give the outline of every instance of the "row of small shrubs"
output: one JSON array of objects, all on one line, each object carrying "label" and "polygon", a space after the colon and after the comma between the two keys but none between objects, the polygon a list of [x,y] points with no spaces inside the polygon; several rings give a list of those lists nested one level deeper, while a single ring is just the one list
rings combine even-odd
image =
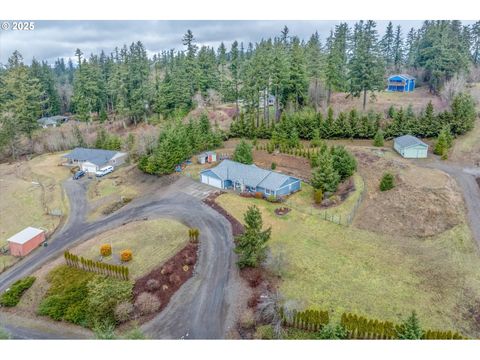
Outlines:
[{"label": "row of small shrubs", "polygon": [[17,305],[25,291],[29,289],[33,284],[37,278],[30,276],[19,280],[12,284],[12,286],[5,292],[1,295],[0,300],[0,305],[7,307],[13,307]]},{"label": "row of small shrubs", "polygon": [[192,228],[190,229],[189,230],[189,240],[192,242],[198,242],[198,237],[199,239],[200,232],[198,228]]},{"label": "row of small shrubs", "polygon": [[[68,266],[80,269],[87,271],[109,276],[115,277],[124,280],[128,280],[129,276],[129,270],[127,266],[109,264],[101,262],[83,258],[73,254],[68,251],[65,251],[64,256],[66,263]],[[121,254],[122,261],[130,261],[132,258],[132,254],[130,250],[124,250]]]},{"label": "row of small shrubs", "polygon": [[321,330],[322,327],[328,324],[330,320],[328,311],[312,310],[307,310],[299,312],[294,311],[292,315],[286,316],[283,309],[281,309],[282,325],[288,327],[290,327],[302,330],[311,331],[315,332]]}]

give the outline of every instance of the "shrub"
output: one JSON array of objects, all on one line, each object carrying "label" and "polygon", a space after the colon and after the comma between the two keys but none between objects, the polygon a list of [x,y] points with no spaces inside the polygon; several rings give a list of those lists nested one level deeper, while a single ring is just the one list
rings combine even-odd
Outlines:
[{"label": "shrub", "polygon": [[162,267],[161,274],[165,275],[169,275],[173,273],[174,269],[174,268],[173,264],[169,263]]},{"label": "shrub", "polygon": [[93,328],[95,339],[102,340],[112,340],[116,339],[115,328],[114,324],[109,322],[101,322],[96,324]]},{"label": "shrub", "polygon": [[383,131],[379,128],[374,137],[373,144],[376,147],[380,147],[384,146],[384,135]]},{"label": "shrub", "polygon": [[25,291],[29,289],[33,284],[36,278],[32,276],[26,277],[15,282],[6,293],[5,291],[0,298],[0,305],[7,307],[13,307],[17,305]]},{"label": "shrub", "polygon": [[112,253],[112,248],[110,244],[102,244],[100,248],[100,252],[101,256],[106,257],[111,255]]},{"label": "shrub", "polygon": [[123,337],[123,339],[132,340],[142,340],[146,339],[146,337],[142,331],[137,327],[135,327],[127,332]]},{"label": "shrub", "polygon": [[125,249],[127,250],[123,250],[120,254],[120,257],[122,262],[128,262],[132,260],[132,251],[128,249]]},{"label": "shrub", "polygon": [[182,268],[184,272],[188,272],[189,268],[189,266],[185,264],[185,266],[184,264]]},{"label": "shrub", "polygon": [[420,326],[419,320],[415,312],[412,313],[399,327],[397,331],[397,337],[400,339],[410,340],[414,340],[421,339],[424,333]]},{"label": "shrub", "polygon": [[142,315],[147,315],[155,312],[159,309],[161,304],[158,298],[154,295],[147,292],[142,292],[138,297],[135,302],[135,306]]},{"label": "shrub", "polygon": [[336,146],[332,148],[332,155],[333,167],[336,172],[340,175],[340,181],[342,181],[353,175],[357,168],[357,163],[355,157],[342,146]]},{"label": "shrub", "polygon": [[332,155],[328,152],[326,152],[320,156],[319,165],[312,173],[312,177],[311,181],[312,185],[315,189],[319,189],[325,192],[330,192],[332,193],[336,191],[341,178],[340,176],[334,167],[333,162]]},{"label": "shrub", "polygon": [[394,188],[395,184],[394,183],[394,176],[390,173],[384,173],[380,183],[380,190],[383,191],[387,191],[393,188]]},{"label": "shrub", "polygon": [[251,164],[253,163],[253,159],[252,146],[243,140],[236,146],[236,147],[234,151],[233,158],[234,161],[239,162],[245,164]]},{"label": "shrub", "polygon": [[318,189],[314,189],[314,195],[313,193],[314,199],[315,204],[320,204],[323,200],[323,194],[322,190]]},{"label": "shrub", "polygon": [[264,196],[262,192],[255,192],[255,198],[259,199],[263,199]]},{"label": "shrub", "polygon": [[275,170],[277,166],[275,162],[272,162],[271,165],[271,170]]},{"label": "shrub", "polygon": [[275,195],[271,194],[273,195],[268,195],[266,199],[267,199],[267,201],[274,203],[278,202],[278,198]]},{"label": "shrub", "polygon": [[134,309],[133,305],[129,302],[125,301],[118,304],[117,305],[114,312],[115,320],[120,323],[127,321],[130,319]]},{"label": "shrub", "polygon": [[338,324],[336,325],[328,324],[322,328],[319,333],[319,338],[322,339],[331,340],[346,339],[348,335],[346,329],[342,326]]},{"label": "shrub", "polygon": [[176,285],[180,284],[181,280],[180,276],[175,274],[173,274],[169,276],[169,282],[174,285]]},{"label": "shrub", "polygon": [[148,281],[147,279],[146,286],[147,290],[151,292],[158,290],[160,288],[160,284],[158,280],[156,279],[149,279]]}]

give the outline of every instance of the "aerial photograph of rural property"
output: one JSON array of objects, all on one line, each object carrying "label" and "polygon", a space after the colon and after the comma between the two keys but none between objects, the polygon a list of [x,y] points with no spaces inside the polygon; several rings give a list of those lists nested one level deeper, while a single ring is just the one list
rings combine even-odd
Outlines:
[{"label": "aerial photograph of rural property", "polygon": [[217,20],[75,20],[1,21],[0,40],[0,339],[107,339],[342,340],[471,340],[480,339],[480,22],[476,20],[357,20],[344,21]]}]

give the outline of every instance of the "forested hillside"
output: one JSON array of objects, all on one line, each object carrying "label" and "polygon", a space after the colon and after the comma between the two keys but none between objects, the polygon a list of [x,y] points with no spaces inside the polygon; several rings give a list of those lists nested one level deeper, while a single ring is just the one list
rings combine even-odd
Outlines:
[{"label": "forested hillside", "polygon": [[[216,49],[206,46],[198,46],[193,33],[189,29],[182,38],[183,49],[164,51],[149,58],[141,41],[115,49],[110,53],[84,54],[81,49],[72,49],[72,60],[58,59],[53,65],[37,59],[27,66],[18,51],[14,52],[6,65],[0,69],[0,147],[14,156],[16,143],[22,138],[31,139],[39,117],[72,112],[77,120],[88,121],[121,118],[135,124],[153,119],[182,118],[191,110],[200,105],[216,106],[222,103],[231,103],[246,123],[261,127],[270,128],[281,119],[312,111],[328,117],[327,110],[334,92],[344,92],[348,96],[361,98],[365,111],[368,99],[386,88],[386,75],[405,72],[417,77],[417,85],[426,86],[432,94],[444,94],[452,100],[458,89],[457,83],[480,81],[480,22],[467,26],[458,21],[425,21],[420,29],[403,29],[390,23],[383,35],[379,37],[375,21],[359,21],[351,27],[344,22],[334,27],[326,38],[314,32],[309,39],[299,39],[285,27],[277,37],[246,44],[235,41],[227,48],[223,43]],[[350,130],[340,131],[332,128],[327,131],[347,137]],[[268,101],[271,96],[273,103],[269,106]],[[370,116],[370,121],[380,120]]]}]

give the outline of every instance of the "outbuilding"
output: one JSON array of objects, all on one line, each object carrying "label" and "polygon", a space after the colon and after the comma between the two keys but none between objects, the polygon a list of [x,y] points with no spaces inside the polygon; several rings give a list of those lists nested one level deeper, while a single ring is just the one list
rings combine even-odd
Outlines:
[{"label": "outbuilding", "polygon": [[267,196],[284,196],[300,190],[301,186],[301,181],[297,178],[272,171],[260,168],[255,165],[248,165],[229,160],[223,160],[219,165],[213,168],[205,170],[201,172],[201,182],[221,189],[231,189],[243,192],[259,192]]},{"label": "outbuilding", "polygon": [[28,227],[11,237],[7,241],[9,245],[10,254],[14,256],[21,257],[25,256],[40,245],[41,243],[45,241],[46,237],[44,230],[32,227]]},{"label": "outbuilding", "polygon": [[426,158],[428,154],[428,145],[417,138],[411,135],[404,135],[394,139],[394,148],[399,154],[405,158]]},{"label": "outbuilding", "polygon": [[197,160],[199,164],[212,163],[216,162],[217,161],[217,157],[215,152],[211,151],[207,151],[202,153],[197,156]]},{"label": "outbuilding", "polygon": [[388,84],[387,89],[388,91],[399,92],[412,92],[415,88],[415,78],[407,74],[394,74],[396,75],[391,75],[388,79]]}]

